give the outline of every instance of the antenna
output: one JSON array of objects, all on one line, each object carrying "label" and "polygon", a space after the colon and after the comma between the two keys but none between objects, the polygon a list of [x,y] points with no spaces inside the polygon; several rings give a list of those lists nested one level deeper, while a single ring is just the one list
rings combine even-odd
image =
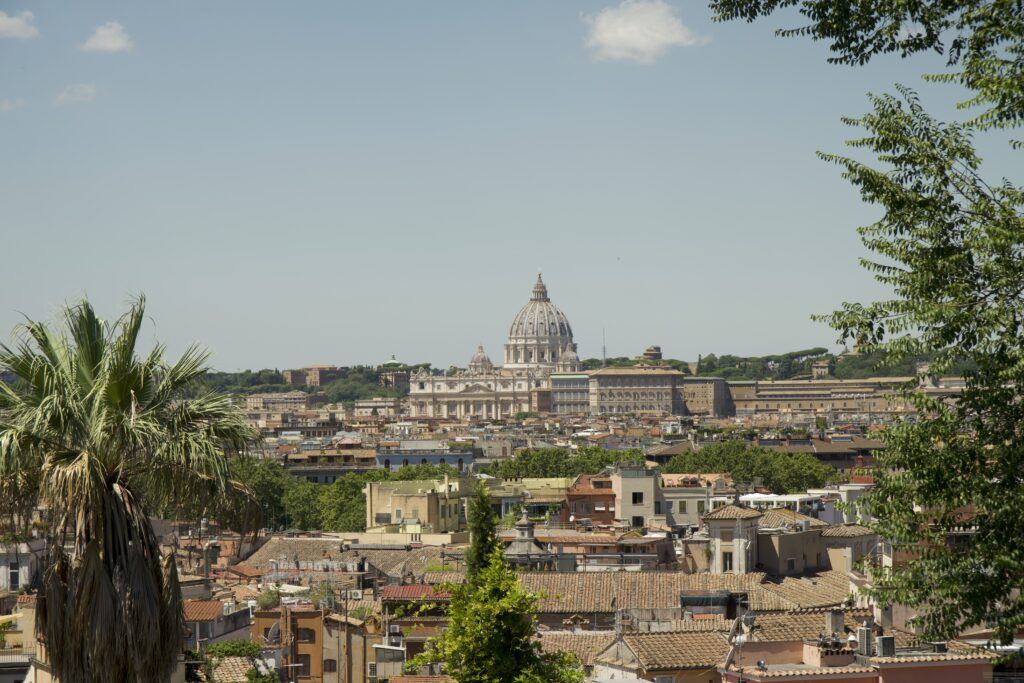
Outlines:
[{"label": "antenna", "polygon": [[606,329],[602,328],[602,367],[606,367],[607,364],[606,347],[605,330]]}]

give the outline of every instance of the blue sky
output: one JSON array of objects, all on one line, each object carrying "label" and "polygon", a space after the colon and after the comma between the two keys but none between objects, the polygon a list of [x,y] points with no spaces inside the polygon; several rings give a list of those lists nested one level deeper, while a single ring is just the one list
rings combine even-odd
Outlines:
[{"label": "blue sky", "polygon": [[[854,228],[878,216],[814,151],[840,151],[852,132],[838,118],[865,112],[867,91],[884,92],[897,81],[920,88],[932,113],[950,118],[961,91],[922,83],[918,74],[942,67],[939,58],[882,59],[862,69],[827,65],[827,45],[774,37],[773,30],[799,21],[778,17],[751,24],[715,24],[701,2],[527,1],[510,2],[174,2],[0,2],[0,227],[4,284],[0,291],[0,336],[23,318],[48,318],[60,303],[86,295],[113,317],[132,293],[145,292],[153,322],[147,333],[177,352],[195,340],[211,349],[217,368],[373,363],[388,359],[465,364],[479,342],[497,361],[507,328],[541,268],[553,299],[569,315],[582,356],[600,355],[603,329],[610,355],[635,355],[652,343],[678,359],[715,353],[764,354],[834,343],[834,332],[809,320],[810,314],[883,294],[856,262],[862,252]],[[1017,158],[1001,142],[986,140],[982,148],[992,177],[1010,173]]]}]

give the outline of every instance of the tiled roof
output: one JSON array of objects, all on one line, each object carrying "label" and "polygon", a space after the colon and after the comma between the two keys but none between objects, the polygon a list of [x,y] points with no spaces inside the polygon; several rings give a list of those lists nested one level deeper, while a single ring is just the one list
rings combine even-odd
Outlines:
[{"label": "tiled roof", "polygon": [[461,571],[444,571],[442,572],[425,572],[422,576],[424,582],[428,584],[436,585],[445,583],[460,584],[465,582],[465,573]]},{"label": "tiled roof", "polygon": [[[876,672],[873,667],[853,664],[840,667],[825,667],[799,666],[795,664],[783,664],[781,665],[769,665],[766,670],[757,670],[747,666],[744,670],[744,680],[748,679],[758,681],[765,679],[779,678],[836,676],[842,674],[868,674]],[[730,667],[730,671],[737,671],[736,667]]]},{"label": "tiled roof", "polygon": [[318,562],[329,559],[333,562],[355,563],[365,558],[369,564],[390,576],[400,577],[409,572],[419,576],[425,566],[440,563],[441,548],[437,546],[424,546],[407,550],[403,548],[393,549],[372,549],[362,548],[342,550],[342,540],[335,538],[290,538],[274,537],[238,566],[254,568],[270,571],[270,562],[284,559],[287,564],[282,570],[288,569],[297,558],[299,562]]},{"label": "tiled roof", "polygon": [[[826,616],[830,610],[825,609],[790,612],[756,615],[754,626],[749,635],[750,639],[759,642],[782,642],[815,639],[826,630]],[[871,609],[844,610],[844,626],[854,631],[863,622],[871,617]],[[845,639],[845,631],[841,635]]]},{"label": "tiled roof", "polygon": [[848,576],[843,572],[836,570],[830,570],[803,577],[784,577],[776,581],[765,581],[761,586],[766,590],[789,602],[796,608],[809,608],[838,606],[844,604],[849,598],[851,590]]},{"label": "tiled roof", "polygon": [[867,536],[876,534],[870,528],[857,524],[845,524],[829,526],[823,529],[821,535],[824,538],[849,538]]},{"label": "tiled roof", "polygon": [[615,637],[613,633],[600,631],[578,632],[550,631],[552,632],[541,632],[538,638],[542,650],[546,652],[556,652],[561,651],[573,653],[584,667],[591,667],[596,656],[604,650],[614,641]]},{"label": "tiled roof", "polygon": [[794,605],[757,588],[764,575],[759,573],[741,575],[723,574],[642,571],[638,572],[588,572],[554,573],[530,572],[519,574],[520,583],[530,591],[542,595],[537,607],[541,613],[608,613],[614,611],[613,600],[622,608],[645,609],[680,609],[680,594],[690,591],[732,590],[749,593],[752,608],[757,610],[772,609],[777,610],[792,609]]},{"label": "tiled roof", "polygon": [[776,528],[799,523],[803,521],[809,522],[812,528],[827,527],[827,523],[821,520],[798,512],[783,508],[771,508],[763,512],[762,518],[759,522],[759,526],[763,528]]},{"label": "tiled roof", "polygon": [[34,604],[36,600],[36,596],[33,594],[19,594],[16,599],[16,604],[21,605]]},{"label": "tiled roof", "polygon": [[435,586],[427,584],[411,584],[407,585],[385,586],[381,588],[380,594],[381,600],[448,600],[452,597],[449,593],[438,591]]},{"label": "tiled roof", "polygon": [[624,641],[636,655],[644,672],[714,667],[723,662],[729,649],[726,634],[719,632],[706,633],[702,632],[650,632],[624,635]]},{"label": "tiled roof", "polygon": [[212,683],[247,683],[249,679],[246,673],[255,666],[251,657],[231,656],[233,657],[215,658],[215,665],[213,669]]},{"label": "tiled roof", "polygon": [[754,509],[733,504],[729,504],[716,509],[702,516],[704,520],[734,520],[738,519],[743,520],[761,517],[762,513]]},{"label": "tiled roof", "polygon": [[213,621],[224,614],[224,603],[216,600],[186,600],[184,603],[184,618],[186,622],[208,622]]}]

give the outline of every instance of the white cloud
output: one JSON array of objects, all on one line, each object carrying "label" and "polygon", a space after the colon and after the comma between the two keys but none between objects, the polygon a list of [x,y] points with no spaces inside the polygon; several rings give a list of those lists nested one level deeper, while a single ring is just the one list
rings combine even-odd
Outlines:
[{"label": "white cloud", "polygon": [[26,103],[22,98],[0,98],[0,113],[6,113],[24,107]]},{"label": "white cloud", "polygon": [[34,37],[38,35],[38,29],[33,25],[34,17],[32,11],[24,11],[14,15],[9,15],[0,10],[0,38],[18,38],[25,39]]},{"label": "white cloud", "polygon": [[97,88],[95,84],[89,83],[67,85],[55,98],[54,103],[58,105],[63,105],[82,102],[87,102],[95,99],[97,95]]},{"label": "white cloud", "polygon": [[704,45],[710,42],[710,38],[698,35],[682,23],[672,7],[662,0],[623,0],[620,5],[603,9],[595,15],[583,17],[590,29],[586,44],[596,61],[629,61],[642,64],[651,64],[673,47],[691,47]]},{"label": "white cloud", "polygon": [[133,44],[123,25],[116,21],[109,21],[98,27],[85,43],[78,46],[80,50],[88,52],[105,52],[110,53],[131,51]]}]

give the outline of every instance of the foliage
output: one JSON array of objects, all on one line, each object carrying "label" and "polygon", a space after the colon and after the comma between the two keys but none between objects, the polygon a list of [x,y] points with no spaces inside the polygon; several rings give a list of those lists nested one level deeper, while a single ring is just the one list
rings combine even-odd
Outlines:
[{"label": "foliage", "polygon": [[233,478],[245,484],[248,489],[252,491],[261,508],[262,517],[264,526],[273,530],[277,530],[291,526],[284,504],[285,492],[295,483],[295,479],[286,472],[279,462],[272,458],[233,458],[230,463],[230,471]]},{"label": "foliage", "polygon": [[63,308],[61,322],[54,325],[29,320],[17,329],[13,347],[0,346],[0,371],[12,373],[18,380],[0,386],[0,479],[37,469],[39,502],[49,508],[48,553],[36,623],[55,673],[66,683],[167,680],[174,668],[183,625],[181,597],[173,555],[163,558],[148,515],[163,509],[216,517],[240,490],[229,477],[227,452],[243,451],[256,434],[227,396],[194,390],[196,381],[206,372],[207,353],[192,346],[173,364],[166,362],[161,345],[140,358],[136,347],[146,313],[142,296],[114,323],[101,320],[87,301]]},{"label": "foliage", "polygon": [[433,663],[444,663],[445,673],[461,683],[582,683],[584,676],[578,661],[569,653],[543,653],[534,638],[537,597],[524,589],[502,556],[500,549],[495,548],[476,576],[476,580],[446,588],[454,593],[448,609],[449,623],[448,630],[432,642],[428,649],[410,662],[411,668]]},{"label": "foliage", "polygon": [[839,156],[825,156],[841,166],[867,202],[881,205],[885,213],[877,223],[859,229],[864,242],[877,257],[863,262],[876,278],[895,292],[895,297],[867,305],[847,304],[825,319],[846,338],[860,339],[863,345],[895,363],[909,356],[932,355],[932,372],[943,372],[959,359],[967,360],[966,388],[954,402],[939,402],[908,387],[908,397],[927,419],[898,424],[885,431],[886,449],[879,457],[875,488],[865,500],[866,511],[877,518],[876,531],[917,554],[915,560],[883,575],[876,572],[873,595],[884,604],[898,603],[921,609],[925,634],[941,639],[978,624],[991,623],[1000,642],[1011,643],[1016,626],[1024,620],[1024,597],[1017,590],[1024,582],[1019,540],[1024,532],[1024,450],[1019,437],[1024,418],[1024,192],[1006,181],[992,185],[983,180],[968,129],[935,121],[924,112],[914,94],[902,88],[902,97],[874,97],[874,112],[849,122],[864,127],[868,136],[852,144],[875,153],[889,169],[883,172]]},{"label": "foliage", "polygon": [[822,486],[834,479],[837,473],[833,468],[818,461],[813,455],[805,453],[789,454],[751,446],[741,441],[734,440],[709,444],[698,451],[673,456],[663,469],[664,473],[696,473],[729,472],[736,482],[750,483],[758,480],[773,493],[795,493]]},{"label": "foliage", "polygon": [[272,609],[276,607],[280,604],[280,595],[278,589],[271,587],[266,589],[257,595],[256,600],[258,607],[263,610]]},{"label": "foliage", "polygon": [[397,363],[390,363],[376,368],[369,366],[338,367],[339,377],[318,387],[285,383],[283,374],[277,370],[264,369],[256,371],[246,370],[238,372],[206,372],[202,380],[207,388],[225,393],[240,394],[286,392],[298,390],[325,394],[328,401],[335,403],[378,397],[402,397],[408,394],[407,388],[398,389],[381,386],[379,382],[379,371],[415,370],[430,364],[407,366]]},{"label": "foliage", "polygon": [[237,639],[233,640],[222,641],[208,645],[205,650],[206,657],[261,657],[261,648],[259,643],[253,641]]},{"label": "foliage", "polygon": [[282,503],[288,519],[292,526],[303,530],[319,529],[321,524],[320,503],[321,486],[306,480],[297,480],[287,487],[282,498]]},{"label": "foliage", "polygon": [[809,23],[797,28],[777,31],[783,36],[807,36],[813,39],[830,41],[833,55],[828,61],[859,66],[879,54],[896,53],[904,57],[921,52],[946,52],[948,66],[959,70],[931,77],[935,80],[959,83],[975,93],[963,106],[988,107],[974,120],[980,127],[1003,127],[1019,125],[1024,121],[1024,20],[1019,0],[957,0],[953,2],[903,2],[899,0],[877,0],[871,3],[852,0],[711,0],[710,5],[719,20],[741,19],[752,21],[782,8],[796,6]]},{"label": "foliage", "polygon": [[321,581],[317,586],[310,591],[310,599],[315,609],[328,608],[333,608],[335,597],[335,593],[331,583],[327,581]]},{"label": "foliage", "polygon": [[565,449],[549,448],[525,449],[516,454],[513,458],[497,463],[490,468],[489,473],[498,478],[508,479],[517,478],[573,477],[583,473],[594,474],[615,463],[644,463],[644,457],[641,451],[634,449],[623,451],[608,450],[598,447],[582,447],[574,454]]},{"label": "foliage", "polygon": [[261,673],[254,667],[248,670],[246,674],[248,683],[279,683],[280,679],[277,673],[270,671],[266,673]]},{"label": "foliage", "polygon": [[448,465],[419,464],[401,467],[395,472],[376,470],[346,473],[331,484],[319,484],[291,476],[280,462],[270,459],[233,463],[233,471],[246,486],[256,492],[258,501],[263,509],[265,519],[272,520],[271,528],[296,528],[302,530],[364,531],[366,527],[366,506],[364,487],[370,481],[397,480],[435,479],[445,476],[458,477],[457,469]]},{"label": "foliage", "polygon": [[465,553],[467,580],[474,581],[481,570],[500,546],[496,533],[496,520],[491,506],[487,488],[485,484],[481,483],[476,486],[473,497],[468,501],[467,517],[470,536],[470,543]]}]

